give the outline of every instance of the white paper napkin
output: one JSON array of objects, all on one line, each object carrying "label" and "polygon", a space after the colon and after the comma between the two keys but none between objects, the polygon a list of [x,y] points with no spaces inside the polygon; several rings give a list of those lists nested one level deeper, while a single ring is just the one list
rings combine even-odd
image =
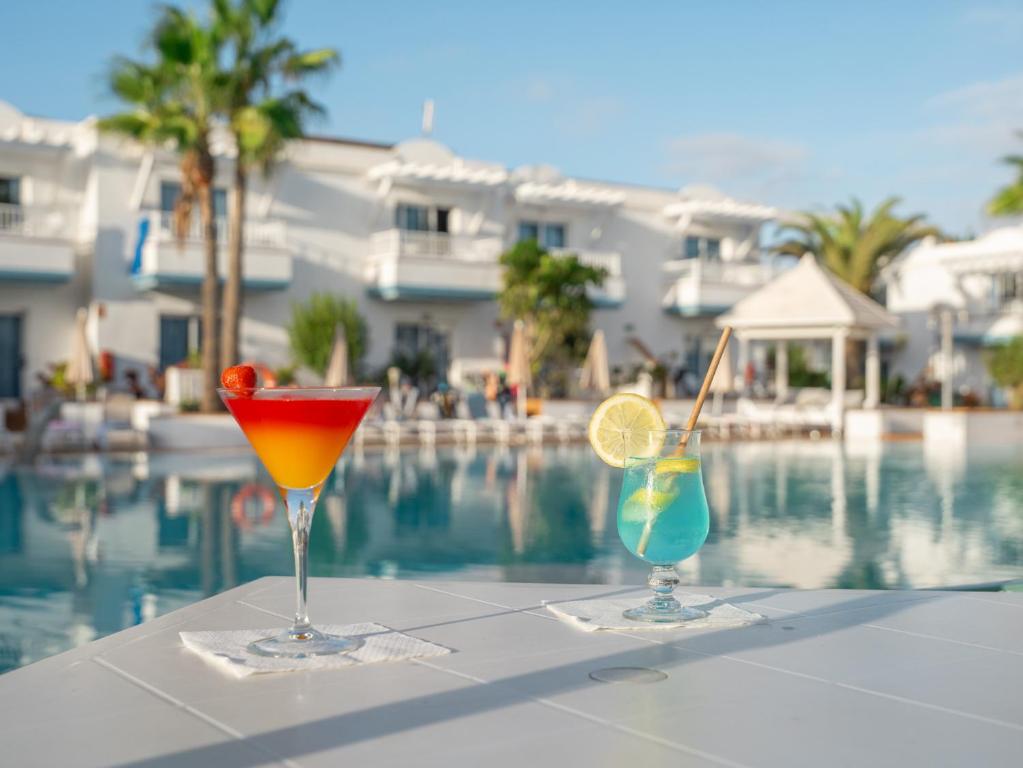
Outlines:
[{"label": "white paper napkin", "polygon": [[346,636],[359,636],[365,641],[361,647],[348,653],[308,657],[300,659],[267,657],[249,652],[246,647],[253,641],[277,634],[281,631],[280,627],[272,629],[180,632],[179,636],[185,647],[234,677],[243,678],[253,674],[272,672],[337,669],[357,664],[377,663],[450,654],[450,649],[400,632],[376,623],[361,623],[349,625],[321,625],[316,628],[324,633]]},{"label": "white paper napkin", "polygon": [[706,595],[676,592],[674,596],[684,606],[697,608],[708,613],[706,617],[671,623],[661,623],[634,621],[624,618],[623,611],[641,604],[648,598],[614,599],[598,599],[561,602],[544,602],[547,609],[557,617],[584,631],[609,630],[656,630],[686,628],[727,628],[740,627],[765,621],[765,617]]}]

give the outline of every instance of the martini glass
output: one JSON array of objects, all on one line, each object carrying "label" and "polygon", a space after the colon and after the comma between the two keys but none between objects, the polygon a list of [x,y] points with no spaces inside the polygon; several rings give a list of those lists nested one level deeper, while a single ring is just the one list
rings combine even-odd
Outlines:
[{"label": "martini glass", "polygon": [[627,458],[617,517],[619,537],[632,554],[653,566],[648,582],[655,594],[648,602],[624,611],[625,618],[639,622],[670,623],[706,617],[706,611],[682,605],[672,594],[679,581],[674,565],[698,552],[709,533],[709,510],[701,473],[699,431],[675,430],[653,430],[648,435],[649,444],[635,456]]},{"label": "martini glass", "polygon": [[249,647],[250,652],[265,656],[298,658],[351,651],[362,645],[361,639],[327,634],[313,628],[307,615],[307,573],[308,537],[317,499],[323,485],[380,390],[375,387],[344,387],[340,388],[282,388],[218,389],[219,394],[276,484],[285,503],[292,534],[296,571],[297,607],[293,626],[279,634],[254,641]]}]

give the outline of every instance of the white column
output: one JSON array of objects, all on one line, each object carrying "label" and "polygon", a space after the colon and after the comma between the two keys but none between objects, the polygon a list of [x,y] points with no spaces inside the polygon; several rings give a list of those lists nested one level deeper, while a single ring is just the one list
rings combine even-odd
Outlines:
[{"label": "white column", "polygon": [[865,371],[865,394],[864,407],[870,409],[878,408],[880,401],[880,357],[878,336],[875,332],[868,337],[866,348]]},{"label": "white column", "polygon": [[848,333],[846,329],[837,329],[832,336],[831,369],[832,375],[832,420],[833,430],[838,434],[842,431],[844,420],[846,377],[846,365],[845,348]]},{"label": "white column", "polygon": [[786,398],[788,391],[788,365],[787,343],[784,339],[777,342],[775,350],[775,372],[776,376],[775,380],[776,400],[780,402]]},{"label": "white column", "polygon": [[942,308],[940,320],[941,330],[942,375],[941,390],[941,408],[946,409],[953,407],[953,322],[952,311],[947,308]]},{"label": "white column", "polygon": [[744,336],[739,336],[738,364],[736,374],[737,381],[739,382],[737,389],[745,394],[745,374],[747,365],[750,359],[750,339]]}]

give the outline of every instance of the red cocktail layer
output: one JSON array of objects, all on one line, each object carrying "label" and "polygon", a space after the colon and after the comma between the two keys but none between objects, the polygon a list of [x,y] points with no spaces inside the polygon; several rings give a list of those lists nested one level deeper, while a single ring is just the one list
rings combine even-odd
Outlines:
[{"label": "red cocktail layer", "polygon": [[227,406],[275,482],[283,488],[302,489],[317,486],[325,480],[372,403],[372,398],[361,399],[289,397],[277,396],[264,399],[255,396],[226,398]]}]

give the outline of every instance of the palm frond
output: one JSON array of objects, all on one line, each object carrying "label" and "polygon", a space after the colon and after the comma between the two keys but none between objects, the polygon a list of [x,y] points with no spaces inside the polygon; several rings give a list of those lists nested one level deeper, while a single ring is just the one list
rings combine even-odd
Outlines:
[{"label": "palm frond", "polygon": [[308,75],[326,72],[333,68],[341,66],[341,57],[337,50],[330,48],[322,48],[298,53],[290,57],[284,62],[282,70],[284,75],[291,78],[297,78]]}]

